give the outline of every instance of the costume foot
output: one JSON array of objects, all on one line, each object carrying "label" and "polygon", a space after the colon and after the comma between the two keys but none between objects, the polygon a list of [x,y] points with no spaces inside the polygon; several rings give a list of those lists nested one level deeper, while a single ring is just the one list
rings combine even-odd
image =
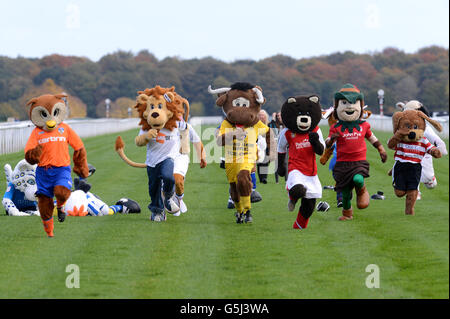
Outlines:
[{"label": "costume foot", "polygon": [[172,197],[168,199],[166,199],[164,200],[164,204],[165,208],[168,213],[173,214],[179,211],[180,209],[173,199]]},{"label": "costume foot", "polygon": [[152,212],[151,217],[150,216],[151,221],[159,222],[167,220],[166,219],[166,214],[164,212],[158,213],[156,213]]},{"label": "costume foot", "polygon": [[245,214],[245,220],[244,218],[245,223],[252,223],[253,221],[252,215],[251,215],[250,211],[247,211]]},{"label": "costume foot", "polygon": [[251,203],[255,203],[261,201],[262,199],[262,197],[259,192],[256,189],[252,191],[251,196]]},{"label": "costume foot", "polygon": [[298,201],[294,201],[290,200],[289,199],[288,204],[287,206],[289,211],[293,211],[295,208],[296,202]]},{"label": "costume foot", "polygon": [[63,222],[64,222],[66,217],[66,213],[62,211],[62,208],[60,207],[56,209],[58,210],[57,211],[58,221],[62,223]]},{"label": "costume foot", "polygon": [[405,215],[411,215],[411,216],[415,215],[415,214],[414,210],[405,210]]},{"label": "costume foot", "polygon": [[352,220],[353,218],[353,209],[351,208],[347,210],[343,209],[342,212],[342,216],[339,217],[340,222],[341,221]]},{"label": "costume foot", "polygon": [[235,213],[236,219],[236,223],[240,224],[243,223],[243,213],[239,213],[237,212]]},{"label": "costume foot", "polygon": [[368,207],[369,205],[370,197],[365,185],[362,188],[358,189],[356,188],[357,201],[357,205],[358,209],[364,209]]},{"label": "costume foot", "polygon": [[44,229],[47,234],[48,237],[52,237],[54,236],[53,229],[54,229],[53,218],[50,219],[43,222]]},{"label": "costume foot", "polygon": [[300,211],[299,212],[297,216],[296,220],[293,225],[293,229],[303,229],[307,228],[308,222],[309,222],[309,218],[307,219],[304,218]]}]

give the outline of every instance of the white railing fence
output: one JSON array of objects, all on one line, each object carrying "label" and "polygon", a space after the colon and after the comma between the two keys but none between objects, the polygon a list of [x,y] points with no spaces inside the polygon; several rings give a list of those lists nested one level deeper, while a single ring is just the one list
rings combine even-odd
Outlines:
[{"label": "white railing fence", "polygon": [[[77,133],[81,137],[87,137],[118,132],[133,129],[139,129],[138,125],[139,119],[135,118],[122,119],[108,118],[110,119],[103,118],[101,119],[92,119],[66,120],[65,122],[71,126]],[[31,132],[35,126],[29,121],[22,121],[24,122],[0,123],[0,155],[17,152],[24,148]],[[368,120],[374,130],[392,132],[392,118],[386,116],[372,115]],[[219,125],[224,117],[216,116],[210,117],[193,117],[188,121],[192,126],[205,125]],[[434,119],[439,121],[443,127],[443,132],[438,134],[444,138],[449,138],[449,119],[447,115],[446,117],[434,117]],[[321,120],[320,124],[325,126],[329,123],[325,120]]]},{"label": "white railing fence", "polygon": [[[139,119],[135,118],[120,119],[112,118],[103,118],[99,119],[92,119],[66,120],[64,122],[71,126],[80,137],[87,137],[118,132],[136,128],[138,128]],[[23,122],[0,123],[0,155],[17,152],[24,148],[31,132],[35,127],[31,121],[21,121]]]}]

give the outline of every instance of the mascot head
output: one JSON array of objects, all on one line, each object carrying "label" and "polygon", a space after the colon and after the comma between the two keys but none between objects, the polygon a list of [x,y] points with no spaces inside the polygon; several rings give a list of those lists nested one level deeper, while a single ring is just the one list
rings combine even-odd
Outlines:
[{"label": "mascot head", "polygon": [[410,142],[419,141],[423,137],[426,126],[426,120],[439,132],[443,131],[440,123],[434,120],[429,118],[427,115],[420,111],[414,110],[406,110],[402,112],[395,112],[392,118],[393,124],[393,133],[400,129],[408,130],[408,134],[401,139],[405,142]]},{"label": "mascot head", "polygon": [[15,167],[12,171],[10,164],[5,164],[4,168],[7,181],[13,184],[14,188],[24,193],[26,199],[32,201],[36,201],[35,192],[37,191],[37,187],[35,179],[35,175],[36,165],[32,165],[28,163],[25,159],[22,159]]},{"label": "mascot head", "polygon": [[261,107],[265,102],[265,99],[262,93],[262,89],[258,86],[256,86],[243,82],[237,82],[230,86],[213,90],[210,85],[207,91],[211,94],[218,94],[218,97],[216,101],[216,105],[222,108],[227,120],[231,123],[237,125],[242,125],[248,127],[255,125],[259,120],[258,114],[259,114]]},{"label": "mascot head", "polygon": [[157,85],[156,87],[149,89],[148,88],[143,91],[138,91],[139,96],[137,98],[136,105],[134,106],[137,110],[141,119],[139,125],[141,125],[143,130],[155,129],[159,130],[163,128],[170,130],[172,130],[177,127],[176,121],[181,120],[185,108],[190,108],[187,100],[178,95],[174,90],[174,87],[168,88],[163,88]]},{"label": "mascot head", "polygon": [[408,102],[398,102],[396,103],[396,107],[402,110],[415,110],[423,112],[423,113],[429,117],[430,117],[430,114],[427,108],[420,102],[416,100],[412,100]]},{"label": "mascot head", "polygon": [[346,84],[339,91],[335,93],[334,98],[334,117],[338,120],[346,122],[353,122],[359,120],[363,115],[364,100],[364,96],[356,86],[351,84]]},{"label": "mascot head", "polygon": [[47,94],[32,99],[27,102],[27,105],[30,105],[29,116],[34,125],[46,131],[51,131],[57,127],[66,117],[68,113],[67,104],[66,105],[67,94],[59,94],[55,95]]},{"label": "mascot head", "polygon": [[286,100],[282,106],[281,113],[282,120],[285,126],[293,132],[301,134],[314,130],[321,120],[322,113],[318,95],[312,95],[310,96],[303,96],[291,97]]}]

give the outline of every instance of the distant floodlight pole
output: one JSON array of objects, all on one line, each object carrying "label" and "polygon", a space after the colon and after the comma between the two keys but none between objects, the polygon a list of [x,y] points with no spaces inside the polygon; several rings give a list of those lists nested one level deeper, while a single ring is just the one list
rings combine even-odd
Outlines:
[{"label": "distant floodlight pole", "polygon": [[380,116],[383,116],[383,111],[384,97],[384,93],[385,93],[383,89],[380,89],[376,92],[378,93],[378,97],[380,112]]},{"label": "distant floodlight pole", "polygon": [[106,118],[109,118],[110,108],[110,106],[111,100],[108,98],[105,99],[106,107]]},{"label": "distant floodlight pole", "polygon": [[[67,98],[68,97],[62,97],[62,99],[64,102],[66,106],[67,112],[67,118],[70,117],[70,111],[69,104]],[[65,92],[60,93],[66,95],[68,94]]]}]

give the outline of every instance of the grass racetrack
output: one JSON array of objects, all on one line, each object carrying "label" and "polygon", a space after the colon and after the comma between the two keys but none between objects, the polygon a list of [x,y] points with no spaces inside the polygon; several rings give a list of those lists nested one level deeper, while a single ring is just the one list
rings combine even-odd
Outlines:
[{"label": "grass racetrack", "polygon": [[[341,208],[336,208],[335,192],[324,189],[322,198],[332,206],[328,212],[314,212],[307,229],[300,231],[291,228],[298,211],[288,212],[284,178],[276,185],[272,174],[267,185],[257,184],[264,201],[252,205],[253,224],[236,225],[233,210],[227,210],[228,187],[224,170],[210,160],[206,169],[200,169],[198,164],[191,164],[186,178],[185,201],[189,210],[177,218],[168,214],[167,222],[157,223],[149,221],[147,181],[146,170],[131,167],[125,164],[113,150],[116,134],[84,139],[89,162],[98,169],[88,180],[92,185],[91,191],[110,206],[123,196],[139,201],[142,214],[98,217],[68,217],[64,223],[55,222],[55,238],[46,237],[39,217],[9,217],[0,209],[0,298],[445,298],[449,298],[449,165],[448,156],[433,161],[439,185],[432,191],[421,185],[422,199],[415,204],[416,216],[404,216],[405,198],[396,198],[387,172],[393,165],[393,150],[388,150],[388,163],[382,164],[376,150],[368,144],[368,158],[371,176],[365,181],[371,196],[379,190],[384,192],[386,200],[371,200],[369,208],[361,211],[355,208],[353,221],[339,222]],[[137,129],[121,133],[126,144],[125,153],[135,162],[145,161],[145,149],[133,145]],[[80,268],[80,289],[66,289],[66,267],[74,263]],[[378,265],[380,272],[380,288],[366,288],[366,267],[370,264]],[[317,161],[322,186],[334,184],[331,173]],[[0,166],[10,163],[14,167],[23,156],[23,152],[1,156]],[[384,146],[391,134],[375,132]],[[5,189],[5,176],[1,173],[0,192],[3,196]],[[323,126],[322,133],[327,136],[328,128]]]}]

